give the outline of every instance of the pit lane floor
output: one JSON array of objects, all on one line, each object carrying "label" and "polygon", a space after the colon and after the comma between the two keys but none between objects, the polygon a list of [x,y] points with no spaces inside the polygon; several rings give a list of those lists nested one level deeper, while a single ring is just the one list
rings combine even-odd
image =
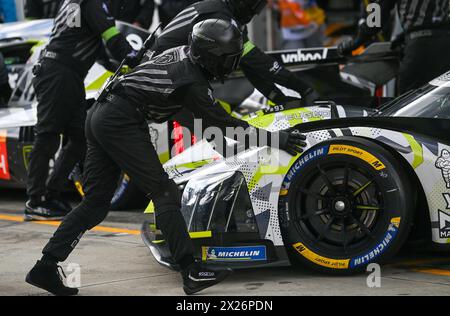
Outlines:
[{"label": "pit lane floor", "polygon": [[[205,291],[201,294],[222,296],[231,295],[243,296],[298,295],[450,295],[450,253],[443,254],[427,253],[414,254],[406,252],[381,269],[381,288],[368,288],[366,275],[347,277],[334,277],[317,274],[302,268],[274,268],[236,271],[232,277],[221,285]],[[104,223],[94,231],[87,233],[67,263],[63,264],[76,263],[81,267],[81,295],[183,295],[179,275],[158,265],[142,242],[139,233],[140,224],[145,216],[137,212],[112,212]],[[24,196],[22,191],[1,190],[0,195],[0,295],[44,296],[49,295],[24,283],[25,274],[39,257],[42,248],[54,232],[58,223],[26,223],[22,221],[21,212]]]}]

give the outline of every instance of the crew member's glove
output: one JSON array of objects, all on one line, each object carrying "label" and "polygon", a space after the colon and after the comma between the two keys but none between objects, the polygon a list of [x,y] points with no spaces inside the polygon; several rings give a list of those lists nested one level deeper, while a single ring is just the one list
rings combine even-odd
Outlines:
[{"label": "crew member's glove", "polygon": [[126,60],[126,62],[125,62],[130,68],[134,68],[138,66],[140,63],[141,62],[138,57],[139,53],[138,51],[134,50],[133,50],[127,55]]},{"label": "crew member's glove", "polygon": [[302,134],[297,130],[293,129],[295,130],[289,131],[281,131],[277,134],[279,134],[279,149],[283,150],[293,156],[297,156],[303,152],[303,148],[307,146],[306,141],[306,136]]},{"label": "crew member's glove", "polygon": [[353,51],[360,47],[362,45],[362,41],[358,38],[355,39],[347,40],[338,45],[338,51],[337,51],[340,56],[346,56],[351,55]]},{"label": "crew member's glove", "polygon": [[341,56],[346,56],[351,55],[352,52],[369,41],[372,36],[370,32],[366,23],[362,23],[364,24],[361,24],[358,31],[358,35],[353,39],[345,41],[338,46],[338,54]]}]

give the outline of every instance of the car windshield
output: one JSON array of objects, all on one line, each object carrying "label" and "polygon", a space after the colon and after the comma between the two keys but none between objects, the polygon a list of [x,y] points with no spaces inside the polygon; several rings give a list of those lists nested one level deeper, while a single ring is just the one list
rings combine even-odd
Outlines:
[{"label": "car windshield", "polygon": [[448,81],[444,84],[429,84],[419,89],[410,92],[400,97],[383,107],[376,115],[379,116],[404,117],[416,117],[429,118],[450,119],[450,85]]}]

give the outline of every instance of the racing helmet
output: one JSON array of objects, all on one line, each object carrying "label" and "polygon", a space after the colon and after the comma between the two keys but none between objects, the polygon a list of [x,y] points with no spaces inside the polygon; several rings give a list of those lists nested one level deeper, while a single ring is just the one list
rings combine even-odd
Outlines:
[{"label": "racing helmet", "polygon": [[218,19],[209,19],[198,23],[194,26],[190,38],[190,42],[191,56],[194,62],[198,64],[212,77],[222,81],[234,71],[238,68],[243,52],[243,35],[237,26],[230,21]]},{"label": "racing helmet", "polygon": [[237,20],[243,25],[250,23],[253,18],[257,15],[261,13],[266,6],[268,1],[266,0],[225,0],[230,7],[234,14]]}]

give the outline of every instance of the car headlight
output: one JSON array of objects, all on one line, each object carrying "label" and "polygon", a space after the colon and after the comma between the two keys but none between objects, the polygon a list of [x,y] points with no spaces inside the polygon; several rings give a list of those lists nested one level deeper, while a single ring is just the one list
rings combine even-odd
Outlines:
[{"label": "car headlight", "polygon": [[223,233],[226,232],[258,232],[256,221],[246,182],[244,176],[239,172],[227,172],[229,173],[214,174],[194,179],[187,183],[183,194],[182,205],[182,212],[190,232],[211,231]]}]

